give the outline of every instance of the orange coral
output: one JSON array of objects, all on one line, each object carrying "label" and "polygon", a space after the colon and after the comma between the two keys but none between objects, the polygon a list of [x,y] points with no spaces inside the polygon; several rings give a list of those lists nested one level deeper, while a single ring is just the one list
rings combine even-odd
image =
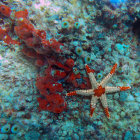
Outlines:
[{"label": "orange coral", "polygon": [[41,59],[37,59],[35,63],[36,65],[40,67],[44,65],[44,61]]},{"label": "orange coral", "polygon": [[18,26],[20,25],[16,26],[15,27],[14,29],[18,37],[23,40],[28,39],[28,38],[33,36],[33,26],[29,24],[21,24],[23,25]]},{"label": "orange coral", "polygon": [[18,18],[16,19],[21,18],[27,18],[28,16],[28,12],[26,8],[25,10],[21,11],[19,11],[15,12],[15,18]]},{"label": "orange coral", "polygon": [[64,99],[58,94],[50,94],[52,95],[48,95],[43,98],[39,98],[37,99],[39,103],[39,109],[42,110],[47,110],[54,113],[60,113],[65,110],[67,105],[66,104],[64,101]]},{"label": "orange coral", "polygon": [[8,6],[4,5],[0,5],[0,13],[5,16],[8,17],[10,17],[12,11],[11,10]]},{"label": "orange coral", "polygon": [[19,46],[20,42],[16,40],[14,40],[8,35],[9,30],[8,32],[8,29],[2,29],[0,26],[0,40],[3,40],[5,43],[10,44],[15,44],[13,45],[18,44]]}]

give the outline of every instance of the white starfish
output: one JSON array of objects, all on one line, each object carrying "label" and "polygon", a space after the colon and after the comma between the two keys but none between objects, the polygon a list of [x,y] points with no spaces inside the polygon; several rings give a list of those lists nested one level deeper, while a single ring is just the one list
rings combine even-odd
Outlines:
[{"label": "white starfish", "polygon": [[90,109],[91,107],[90,111],[90,115],[92,118],[92,115],[95,109],[96,105],[98,99],[100,99],[102,104],[104,108],[105,113],[108,118],[110,117],[108,109],[107,99],[106,97],[106,93],[110,93],[115,92],[127,90],[131,88],[132,87],[112,87],[106,86],[106,85],[112,76],[115,72],[115,70],[117,66],[117,64],[115,64],[108,75],[99,83],[98,84],[93,74],[93,69],[92,71],[86,63],[85,67],[89,77],[91,84],[92,88],[87,90],[78,90],[71,92],[67,93],[67,96],[80,95],[88,96],[92,96],[91,100]]}]

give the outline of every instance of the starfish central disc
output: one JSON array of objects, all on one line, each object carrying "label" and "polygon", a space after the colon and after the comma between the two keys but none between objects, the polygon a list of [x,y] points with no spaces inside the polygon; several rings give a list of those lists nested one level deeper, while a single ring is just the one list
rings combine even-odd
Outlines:
[{"label": "starfish central disc", "polygon": [[99,87],[98,85],[98,88],[94,90],[94,94],[95,92],[94,96],[100,97],[101,95],[105,93],[105,88],[102,88],[101,84]]}]

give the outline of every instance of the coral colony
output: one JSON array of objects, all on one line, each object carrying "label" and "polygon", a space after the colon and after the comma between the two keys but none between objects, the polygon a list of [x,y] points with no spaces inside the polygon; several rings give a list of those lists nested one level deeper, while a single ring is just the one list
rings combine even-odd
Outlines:
[{"label": "coral colony", "polygon": [[[0,140],[18,140],[22,139],[29,140],[51,140],[55,139],[64,140],[104,139],[133,140],[131,139],[140,140],[140,134],[138,129],[139,121],[138,117],[140,97],[140,65],[139,61],[140,47],[140,29],[139,25],[140,17],[139,1],[135,0],[42,0],[35,0],[31,1],[19,0],[2,0],[0,3],[0,111]],[[102,110],[99,106],[98,99],[100,100],[106,116],[103,115]]]}]

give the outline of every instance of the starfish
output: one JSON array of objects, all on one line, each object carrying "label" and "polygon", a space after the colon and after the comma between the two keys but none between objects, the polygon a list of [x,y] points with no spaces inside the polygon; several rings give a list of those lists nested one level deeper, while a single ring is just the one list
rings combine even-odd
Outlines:
[{"label": "starfish", "polygon": [[86,63],[85,68],[87,73],[89,77],[89,79],[91,83],[92,88],[87,90],[78,90],[67,93],[67,97],[68,96],[78,95],[91,96],[90,113],[91,118],[92,116],[96,106],[97,100],[100,99],[103,107],[104,109],[105,114],[107,117],[108,118],[110,117],[108,109],[108,107],[106,95],[108,93],[116,92],[121,91],[127,90],[131,88],[132,87],[119,87],[121,86],[116,87],[112,87],[106,86],[106,85],[112,76],[115,72],[117,65],[118,64],[115,64],[108,75],[107,75],[99,84],[96,80],[93,73],[95,71],[91,69],[90,69],[88,65]]}]

